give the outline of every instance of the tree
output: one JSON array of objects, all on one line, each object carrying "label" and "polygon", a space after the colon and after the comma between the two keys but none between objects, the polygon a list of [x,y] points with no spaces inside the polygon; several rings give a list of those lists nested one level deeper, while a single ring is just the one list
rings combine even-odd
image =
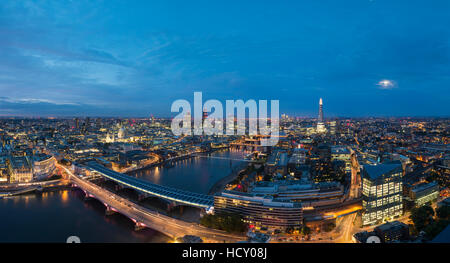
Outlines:
[{"label": "tree", "polygon": [[439,220],[428,225],[424,228],[425,234],[426,232],[426,237],[431,240],[435,237],[442,231],[446,228],[450,221],[450,220],[448,220],[442,219],[444,220]]},{"label": "tree", "polygon": [[263,181],[270,181],[272,178],[272,176],[266,173],[263,178]]},{"label": "tree", "polygon": [[201,224],[207,227],[222,230],[229,232],[239,232],[241,233],[246,231],[247,225],[243,221],[240,215],[231,213],[223,213],[219,214],[211,215],[206,215],[201,218],[200,223]]},{"label": "tree", "polygon": [[434,211],[431,206],[427,205],[417,208],[413,208],[411,211],[410,219],[413,221],[416,231],[419,232],[423,230],[428,225],[433,222]]},{"label": "tree", "polygon": [[[431,240],[432,239],[439,234],[442,230],[446,228],[450,221],[449,219],[450,213],[450,209],[447,207],[442,207],[435,210],[434,212],[430,205],[426,205],[421,207],[412,209],[410,218],[411,218],[414,224],[414,228],[417,233],[424,231],[427,238]],[[433,217],[436,211],[436,221]]]},{"label": "tree", "polygon": [[445,219],[450,220],[450,206],[443,206],[441,207],[436,209],[436,214],[439,219]]},{"label": "tree", "polygon": [[286,228],[285,232],[288,234],[292,234],[294,231],[295,230],[291,227],[287,227],[289,228]]},{"label": "tree", "polygon": [[311,233],[311,229],[305,225],[304,225],[301,230],[301,234],[304,235],[309,235]]},{"label": "tree", "polygon": [[331,232],[336,226],[336,224],[332,222],[327,224],[324,226],[324,231],[327,232]]}]

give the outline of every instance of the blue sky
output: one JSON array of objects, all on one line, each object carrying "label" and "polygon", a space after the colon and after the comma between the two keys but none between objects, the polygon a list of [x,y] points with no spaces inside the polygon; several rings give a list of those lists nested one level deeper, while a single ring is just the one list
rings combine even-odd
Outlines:
[{"label": "blue sky", "polygon": [[[193,91],[202,91],[204,99],[280,99],[280,112],[298,116],[316,116],[319,98],[323,96],[325,116],[449,116],[450,58],[450,1],[368,1],[164,1],[5,1],[0,2],[0,116],[16,115],[37,116],[89,115],[94,116],[169,116],[171,103],[177,99],[193,100]],[[381,80],[389,80],[390,85],[380,85]]]}]

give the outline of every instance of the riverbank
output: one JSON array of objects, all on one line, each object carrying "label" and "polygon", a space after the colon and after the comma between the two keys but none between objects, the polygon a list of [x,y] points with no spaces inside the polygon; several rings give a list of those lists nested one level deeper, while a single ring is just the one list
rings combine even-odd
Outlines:
[{"label": "riverbank", "polygon": [[48,191],[61,190],[69,188],[70,184],[69,180],[61,179],[55,179],[57,180],[42,181],[38,182],[20,183],[5,184],[0,186],[0,197],[4,197],[25,194],[37,191],[41,192],[44,191]]},{"label": "riverbank", "polygon": [[[150,169],[155,167],[159,167],[167,164],[171,162],[174,162],[188,159],[197,156],[195,155],[199,153],[189,153],[191,154],[181,155],[183,156],[178,156],[161,161],[148,165],[141,167],[137,167],[133,169],[127,170],[126,172],[122,172],[122,173],[130,175],[128,174],[132,173]],[[228,149],[228,145],[227,147],[213,148],[209,151],[201,152],[203,154],[211,154],[211,153],[219,151]]]},{"label": "riverbank", "polygon": [[151,168],[129,173],[127,175],[137,178],[143,179],[156,184],[202,194],[207,194],[215,183],[230,175],[236,165],[244,161],[244,152],[224,149],[220,149],[208,154],[200,153],[192,155],[189,157],[185,156],[182,160],[174,161],[166,165],[162,165]]},{"label": "riverbank", "polygon": [[243,162],[233,167],[233,168],[231,173],[227,176],[221,179],[214,184],[210,189],[208,193],[208,195],[213,195],[219,192],[223,191],[227,184],[231,183],[231,182],[237,178],[238,174],[242,171],[247,167],[248,163],[244,162]]}]

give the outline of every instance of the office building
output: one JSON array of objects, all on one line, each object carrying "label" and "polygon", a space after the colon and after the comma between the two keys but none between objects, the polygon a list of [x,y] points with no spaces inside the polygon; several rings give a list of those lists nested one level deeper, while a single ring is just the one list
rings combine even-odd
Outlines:
[{"label": "office building", "polygon": [[231,191],[224,191],[214,197],[214,210],[216,214],[225,213],[235,213],[241,215],[244,221],[257,229],[263,228],[284,230],[287,228],[301,228],[303,217],[303,212],[301,203],[281,200],[276,199],[270,196],[260,195]]},{"label": "office building", "polygon": [[363,221],[363,225],[368,225],[375,224],[390,220],[403,214],[403,201],[402,194],[403,190],[402,179],[402,167],[401,162],[396,161],[394,162],[384,163],[372,165],[363,165],[362,172],[362,185],[363,207],[364,211],[362,219]]},{"label": "office building", "polygon": [[344,199],[344,188],[339,182],[326,182],[316,183],[298,180],[285,180],[274,182],[262,181],[255,184],[251,189],[251,193],[261,195],[269,195],[275,197],[279,200],[302,202],[302,208],[308,207],[310,209],[316,209],[322,206],[336,205],[342,203]]},{"label": "office building", "polygon": [[405,187],[405,191],[407,195],[405,199],[409,204],[410,202],[410,207],[414,206],[415,207],[419,207],[425,204],[430,203],[436,201],[439,196],[439,187],[438,183],[434,181],[429,183],[421,183],[413,186],[406,184]]},{"label": "office building", "polygon": [[351,165],[351,153],[349,149],[345,146],[332,146],[331,149],[331,161],[338,160],[345,162],[345,171],[350,174],[352,166]]},{"label": "office building", "polygon": [[38,179],[43,179],[47,177],[51,176],[55,169],[56,161],[56,160],[53,156],[44,154],[41,154],[33,156],[33,174],[34,178]]},{"label": "office building", "polygon": [[409,239],[409,226],[401,222],[397,221],[392,221],[394,222],[388,222],[379,226],[378,226],[373,230],[383,243],[388,243],[402,241]]},{"label": "office building", "polygon": [[9,168],[10,182],[13,183],[17,183],[30,182],[33,178],[33,173],[32,166],[29,159],[25,156],[21,156],[19,157],[13,157],[9,158]]}]

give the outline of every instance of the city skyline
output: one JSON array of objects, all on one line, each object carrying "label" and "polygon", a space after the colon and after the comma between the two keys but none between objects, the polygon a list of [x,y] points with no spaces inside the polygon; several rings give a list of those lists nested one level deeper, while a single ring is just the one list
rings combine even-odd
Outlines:
[{"label": "city skyline", "polygon": [[[319,109],[316,114],[318,116],[310,115],[299,116],[297,115],[289,115],[285,113],[280,113],[278,117],[282,119],[286,117],[294,118],[299,119],[307,119],[318,120],[323,126],[323,122],[327,120],[346,119],[382,119],[387,118],[410,119],[446,119],[449,117],[447,116],[432,115],[428,116],[424,115],[422,116],[418,115],[418,116],[409,115],[399,116],[390,115],[382,116],[384,115],[353,116],[336,116],[332,114],[330,117],[326,118],[323,115],[323,100],[324,99],[320,98],[318,103]],[[172,119],[178,112],[173,112],[166,115],[159,115],[150,114],[147,116],[137,116],[125,115],[116,116],[110,115],[94,115],[74,114],[60,115],[56,114],[40,115],[0,115],[0,119],[16,118],[19,119],[23,118],[38,119],[42,118],[45,119],[69,119],[88,118],[123,119],[144,119],[149,118]],[[208,115],[204,108],[202,112],[204,119],[205,114]],[[246,114],[245,119],[249,118],[248,114]]]},{"label": "city skyline", "polygon": [[339,249],[361,243],[390,243],[403,260],[405,254],[398,250],[399,242],[411,248],[422,245],[442,253],[442,246],[450,244],[450,29],[450,1],[323,0],[313,1],[226,1],[22,0],[2,0],[0,8],[0,243],[30,244],[43,243],[157,243],[155,255],[167,261],[188,262],[214,261],[278,262],[282,256],[298,256],[300,249],[337,249],[330,257],[361,260]]},{"label": "city skyline", "polygon": [[177,99],[192,100],[193,91],[202,91],[206,99],[215,98],[222,100],[276,99],[280,101],[280,113],[302,117],[317,117],[317,100],[322,96],[325,106],[326,118],[341,117],[416,117],[427,116],[446,117],[450,116],[448,91],[450,62],[450,19],[447,14],[449,3],[445,1],[425,3],[366,1],[354,1],[344,6],[328,0],[326,5],[319,3],[279,3],[261,2],[257,4],[230,2],[226,4],[202,2],[192,3],[129,3],[110,1],[104,4],[81,1],[68,3],[21,1],[5,1],[0,7],[0,34],[4,36],[0,41],[0,116],[53,116],[146,117],[150,116],[171,117],[170,106]]}]

